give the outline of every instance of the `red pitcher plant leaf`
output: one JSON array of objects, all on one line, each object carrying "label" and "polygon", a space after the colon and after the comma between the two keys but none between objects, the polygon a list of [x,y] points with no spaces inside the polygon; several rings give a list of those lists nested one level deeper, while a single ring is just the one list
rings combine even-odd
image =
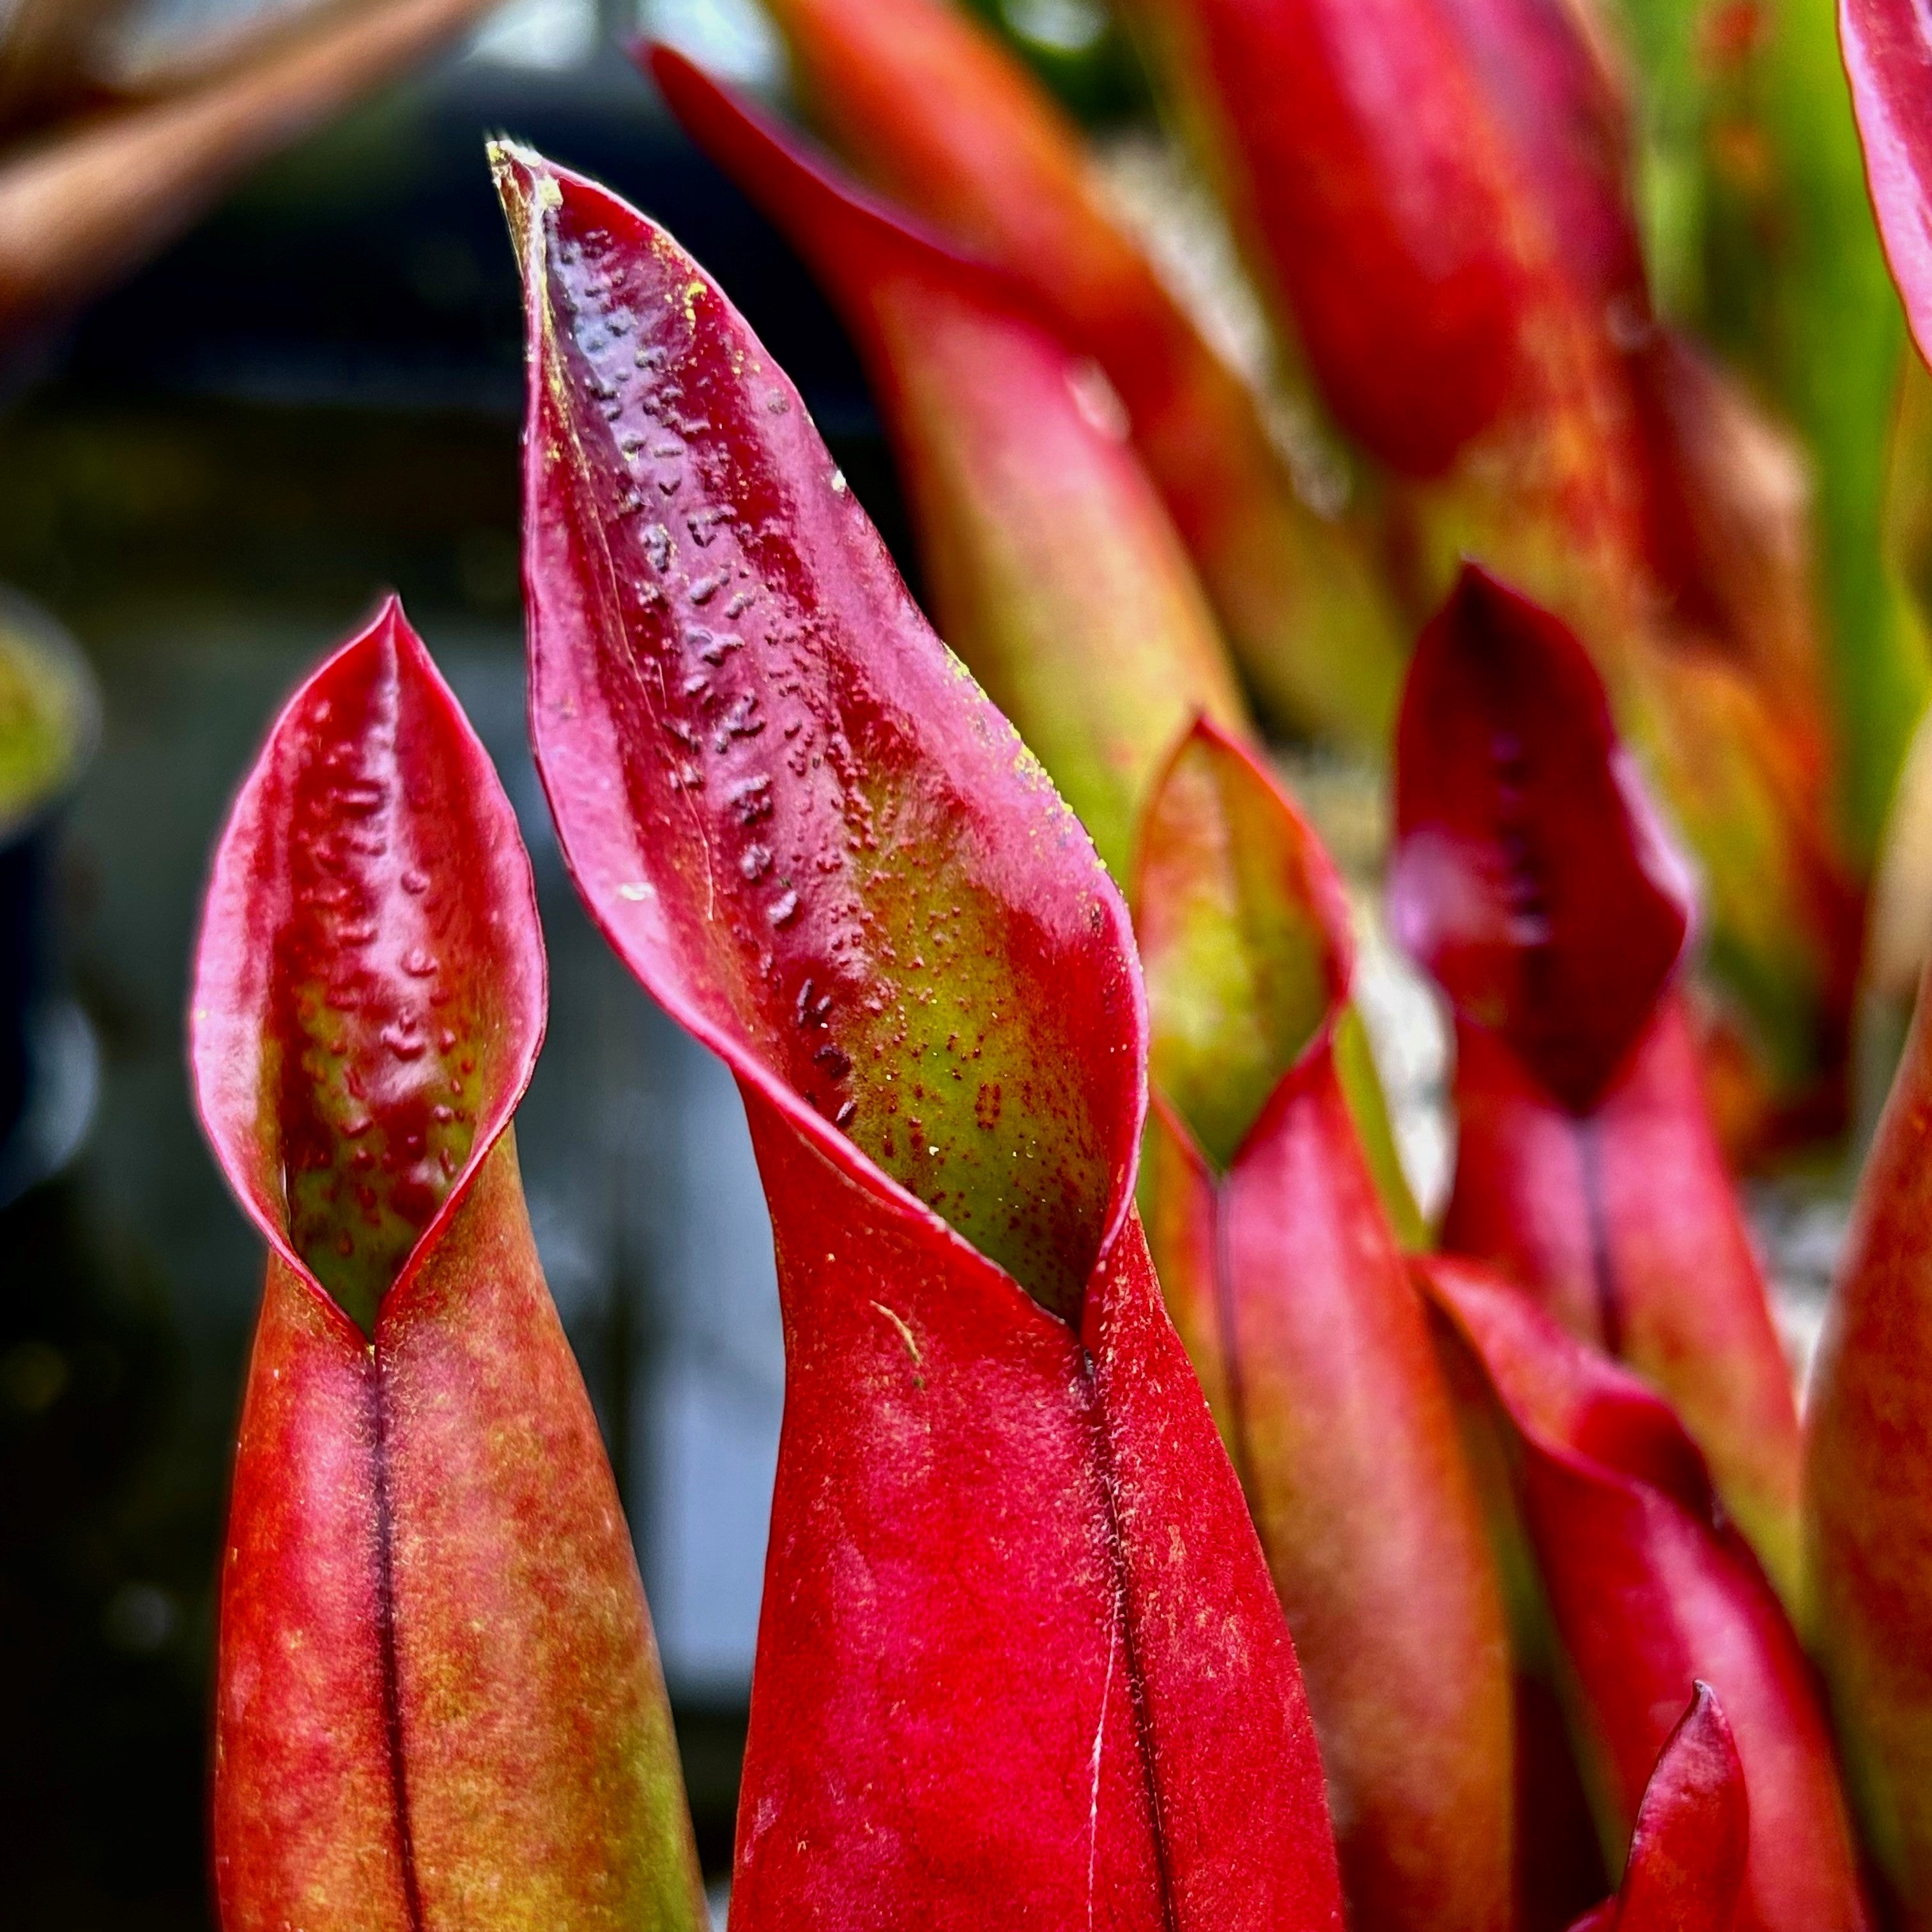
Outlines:
[{"label": "red pitcher plant leaf", "polygon": [[1556,619],[1473,568],[1418,645],[1399,726],[1390,915],[1397,939],[1441,984],[1456,1014],[1459,1152],[1444,1246],[1496,1263],[1574,1331],[1626,1358],[1671,1395],[1717,1473],[1720,1492],[1790,1600],[1796,1598],[1797,1420],[1792,1381],[1773,1326],[1765,1286],[1714,1136],[1676,979],[1691,923],[1690,886],[1615,730],[1602,683],[1575,637]]},{"label": "red pitcher plant leaf", "polygon": [[[673,108],[706,147],[754,190],[838,294],[873,363],[926,535],[929,575],[944,630],[1076,811],[1117,878],[1126,878],[1143,806],[1162,766],[1194,718],[1240,724],[1245,714],[1187,565],[1137,464],[1109,429],[1105,379],[1046,334],[1024,290],[922,236],[806,159],[688,62],[660,48],[652,64]],[[1420,1217],[1402,1177],[1365,1035],[1352,1012],[1342,1024],[1337,1048],[1378,1180],[1408,1234],[1420,1238]]]},{"label": "red pitcher plant leaf", "polygon": [[1700,1679],[1720,1697],[1749,1791],[1748,1850],[1736,1924],[1741,1932],[1859,1932],[1868,1924],[1826,1725],[1800,1645],[1754,1556],[1718,1509],[1702,1456],[1668,1405],[1639,1379],[1566,1333],[1512,1285],[1468,1262],[1437,1257],[1414,1262],[1417,1276],[1483,1368],[1515,1448],[1518,1492],[1569,1683],[1586,1777],[1597,1796],[1604,1842],[1619,1856],[1630,1840],[1653,1767]]},{"label": "red pitcher plant leaf", "polygon": [[1603,681],[1567,626],[1474,566],[1418,643],[1399,721],[1396,785],[1396,839],[1388,892],[1396,937],[1442,984],[1460,1014],[1498,1035],[1551,1095],[1579,1114],[1594,1106],[1647,1026],[1683,955],[1693,914],[1691,881],[1649,805],[1634,761],[1617,736]]},{"label": "red pitcher plant leaf", "polygon": [[1932,1372],[1932,1186],[1927,1162],[1928,1123],[1932,1123],[1932,1007],[1922,986],[1907,1045],[1862,1181],[1814,1370],[1807,1413],[1804,1496],[1807,1548],[1816,1605],[1816,1635],[1852,1785],[1874,1858],[1894,1898],[1899,1922],[1918,1932],[1932,1924],[1932,1434],[1925,1394]]},{"label": "red pitcher plant leaf", "polygon": [[[1576,627],[1611,681],[1618,711],[1711,878],[1712,963],[1744,1012],[1736,1044],[1759,1069],[1742,1124],[1762,1137],[1799,1106],[1825,1106],[1850,996],[1857,927],[1832,846],[1814,679],[1798,699],[1762,688],[1762,662],[1811,651],[1810,628],[1782,613],[1775,637],[1702,638],[1685,620],[1730,578],[1674,605],[1659,567],[1688,560],[1658,541],[1652,463],[1690,460],[1692,451],[1646,446],[1644,430],[1681,423],[1700,398],[1670,395],[1646,418],[1626,348],[1648,310],[1611,262],[1610,236],[1628,217],[1601,148],[1616,114],[1552,0],[1134,0],[1162,69],[1179,80],[1254,256],[1342,422],[1405,478],[1390,494],[1390,548],[1414,606],[1433,608],[1466,555],[1490,560]],[[1765,608],[1731,600],[1727,622]]]},{"label": "red pitcher plant leaf", "polygon": [[1102,368],[1123,402],[1135,444],[1198,568],[1251,685],[1271,716],[1288,728],[1334,734],[1379,751],[1394,710],[1405,642],[1400,620],[1351,529],[1317,515],[1300,501],[1253,396],[1166,290],[1110,206],[1078,130],[1036,81],[962,8],[944,0],[781,0],[772,10],[789,44],[801,92],[824,136],[872,185],[1026,286],[1062,338]]},{"label": "red pitcher plant leaf", "polygon": [[1629,178],[1632,130],[1618,61],[1592,14],[1595,0],[1439,0],[1443,14],[1456,28],[1488,106],[1544,209],[1549,237],[1592,316],[1616,334],[1635,333],[1651,310],[1646,270]]},{"label": "red pitcher plant leaf", "polygon": [[[1340,422],[1411,487],[1393,493],[1393,545],[1412,605],[1433,605],[1465,550],[1489,554],[1593,621],[1604,651],[1621,650],[1642,616],[1642,518],[1630,412],[1602,326],[1568,274],[1534,173],[1511,139],[1511,113],[1492,97],[1486,65],[1522,60],[1521,34],[1472,31],[1458,11],[1500,18],[1508,0],[1133,0],[1129,7],[1197,140],[1282,332],[1296,341]],[[1542,78],[1534,69],[1501,94],[1506,104]]]},{"label": "red pitcher plant leaf", "polygon": [[[1617,491],[1637,506],[1641,528],[1617,526],[1617,543],[1596,557],[1560,558],[1554,572],[1503,530],[1484,533],[1495,554],[1536,578],[1543,592],[1583,626],[1606,665],[1624,655],[1614,626],[1625,625],[1673,657],[1718,645],[1771,710],[1805,781],[1784,803],[1802,828],[1822,823],[1828,806],[1826,686],[1813,589],[1810,496],[1804,458],[1736,378],[1652,313],[1629,172],[1635,143],[1621,79],[1590,5],[1580,0],[1443,0],[1512,157],[1510,178],[1526,207],[1523,230],[1543,236],[1573,299],[1558,303],[1543,277],[1544,330],[1589,338],[1586,360],[1607,389],[1599,409],[1602,458],[1628,471]],[[1655,610],[1606,600],[1592,562],[1609,565],[1630,587],[1654,575]],[[1712,705],[1666,679],[1648,701],[1692,710],[1702,737],[1719,722]],[[1742,720],[1732,728],[1750,741],[1764,728]]]},{"label": "red pitcher plant leaf", "polygon": [[1665,1744],[1642,1796],[1618,1895],[1572,1928],[1572,1932],[1734,1932],[1743,1891],[1748,1847],[1749,1800],[1737,1748],[1719,1700],[1708,1684],[1695,1684],[1691,1703]]},{"label": "red pitcher plant leaf", "polygon": [[1408,0],[1132,0],[1127,10],[1199,144],[1258,276],[1304,349],[1312,372],[1342,424],[1399,473],[1429,478],[1443,472],[1518,399],[1531,350],[1524,329],[1536,297],[1524,266],[1505,151],[1450,22],[1436,5]]},{"label": "red pitcher plant leaf", "polygon": [[1118,879],[1126,876],[1140,807],[1158,765],[1197,711],[1239,726],[1246,712],[1210,612],[1158,497],[1120,432],[1118,404],[1097,367],[1068,350],[1042,324],[1023,290],[928,239],[839,182],[678,54],[660,47],[651,58],[658,83],[682,123],[773,218],[832,294],[860,344],[901,458],[940,629],[1044,764]]},{"label": "red pitcher plant leaf", "polygon": [[1838,0],[1838,13],[1841,50],[1864,158],[1867,182],[1886,254],[1922,357],[1932,362],[1932,25],[1912,0]]},{"label": "red pitcher plant leaf", "polygon": [[534,741],[568,860],[596,919],[641,982],[737,1076],[772,1209],[788,1352],[788,1384],[740,1810],[732,1917],[744,1929],[1039,1922],[1178,1932],[1338,1925],[1339,1895],[1317,1750],[1288,1638],[1237,1484],[1160,1299],[1131,1199],[1144,1098],[1144,1013],[1124,904],[1035,760],[924,623],[784,376],[714,284],[662,230],[595,185],[516,150],[498,151],[499,182],[524,256],[532,340],[525,520]]},{"label": "red pitcher plant leaf", "polygon": [[[1108,424],[1106,380],[1045,332],[1024,290],[922,236],[814,166],[688,62],[662,48],[652,58],[668,99],[695,136],[754,191],[838,293],[874,364],[924,529],[935,600],[946,633],[1072,805],[1117,878],[1125,878],[1146,796],[1178,738],[1196,717],[1239,724],[1245,714],[1186,564],[1138,466]],[[1377,1178],[1408,1237],[1421,1238],[1360,1020],[1350,1012],[1340,1028],[1336,1048]]]},{"label": "red pitcher plant leaf", "polygon": [[1496,1928],[1508,1922],[1511,1876],[1511,1708],[1508,1633],[1483,1520],[1428,1326],[1358,1141],[1336,1060],[1354,958],[1346,897],[1324,851],[1278,786],[1246,750],[1203,723],[1179,747],[1148,805],[1135,903],[1149,997],[1153,1106],[1142,1190],[1150,1244],[1169,1306],[1245,1488],[1294,1636],[1328,1772],[1351,1924],[1363,1932]]},{"label": "red pitcher plant leaf", "polygon": [[1397,493],[1396,520],[1416,602],[1433,604],[1464,551],[1491,555],[1582,623],[1606,663],[1622,658],[1654,621],[1643,448],[1625,358],[1650,331],[1650,307],[1628,176],[1628,111],[1602,45],[1584,29],[1582,8],[1556,0],[1133,0],[1160,68],[1174,80],[1262,274],[1342,423],[1400,475],[1443,487]]},{"label": "red pitcher plant leaf", "polygon": [[[964,260],[838,182],[674,52],[657,49],[652,65],[671,106],[704,145],[758,196],[838,296],[874,371],[920,518],[938,616],[946,634],[1048,770],[1118,878],[1126,875],[1142,808],[1160,766],[1193,717],[1240,724],[1245,712],[1184,556],[1134,457],[1121,446],[1105,376],[1046,331],[1030,293],[998,272]],[[1364,1031],[1351,1013],[1337,1044],[1379,1181],[1407,1234],[1420,1238],[1420,1220],[1402,1174]]]},{"label": "red pitcher plant leaf", "polygon": [[542,1276],[523,1200],[509,1120],[530,1077],[544,1024],[544,964],[530,873],[509,806],[481,745],[393,601],[289,701],[238,798],[215,853],[194,973],[190,1056],[200,1117],[226,1177],[271,1251],[240,1430],[220,1588],[213,1832],[218,1892],[226,1932],[404,1932],[480,1921],[694,1932],[706,1922],[664,1694],[634,1556],[586,1395]]},{"label": "red pitcher plant leaf", "polygon": [[1480,1370],[1454,1340],[1453,1328],[1431,1304],[1431,1326],[1438,1359],[1455,1406],[1465,1461],[1477,1490],[1504,1601],[1510,1656],[1514,1784],[1512,1834],[1516,1857],[1514,1924],[1523,1932],[1563,1932],[1612,1890],[1611,1878],[1568,1722],[1555,1636],[1516,1493],[1510,1447]]}]

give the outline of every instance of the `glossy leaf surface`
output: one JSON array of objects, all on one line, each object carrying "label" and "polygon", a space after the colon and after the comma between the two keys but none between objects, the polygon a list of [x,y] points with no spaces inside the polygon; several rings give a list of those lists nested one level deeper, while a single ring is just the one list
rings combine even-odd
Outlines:
[{"label": "glossy leaf surface", "polygon": [[526,476],[534,740],[568,862],[596,918],[640,980],[737,1075],[774,1216],[788,1374],[731,1908],[739,1927],[982,1926],[992,1918],[1156,1929],[1332,1927],[1340,1911],[1318,1761],[1290,1645],[1234,1478],[1160,1299],[1131,1203],[1145,1026],[1124,906],[1035,760],[922,621],[784,377],[717,288],[664,233],[599,188],[506,149],[497,172],[527,272],[533,371]]},{"label": "glossy leaf surface", "polygon": [[216,853],[196,969],[190,1052],[201,1117],[230,1181],[272,1250],[238,1447],[221,1585],[214,1814],[216,1882],[226,1932],[416,1932],[439,1926],[697,1928],[706,1922],[672,1732],[636,1565],[588,1400],[544,1283],[525,1215],[508,1121],[533,1066],[544,1022],[544,964],[530,872],[507,799],[456,704],[393,602],[291,699],[242,791]]},{"label": "glossy leaf surface", "polygon": [[1573,1686],[1586,1767],[1600,1796],[1605,1841],[1619,1852],[1629,1841],[1653,1767],[1699,1679],[1712,1685],[1728,1718],[1749,1792],[1748,1852],[1737,1926],[1775,1932],[1864,1928],[1868,1922],[1827,1731],[1804,1656],[1759,1566],[1718,1509],[1702,1457],[1667,1405],[1636,1378],[1568,1335],[1510,1285],[1467,1264],[1445,1259],[1416,1262],[1416,1272],[1484,1368],[1518,1450],[1518,1492]]},{"label": "glossy leaf surface", "polygon": [[1148,982],[1155,1101],[1142,1192],[1151,1244],[1168,1304],[1246,1492],[1305,1672],[1336,1816],[1350,1924],[1361,1928],[1501,1928],[1510,1919],[1511,1705],[1504,1613],[1478,1502],[1426,1322],[1363,1154],[1336,1066],[1334,1032],[1346,1008],[1353,950],[1342,888],[1313,834],[1251,755],[1204,724],[1180,747],[1150,802],[1137,886],[1136,909]]},{"label": "glossy leaf surface", "polygon": [[948,251],[850,189],[674,52],[659,48],[652,56],[658,81],[682,122],[772,216],[829,290],[860,344],[892,434],[911,499],[938,627],[1044,764],[1118,878],[1126,876],[1140,806],[1160,762],[1198,712],[1239,728],[1246,715],[1212,617],[1160,502],[1123,437],[1118,401],[1096,366],[1072,353],[1044,326],[1024,290]]},{"label": "glossy leaf surface", "polygon": [[1496,1263],[1575,1333],[1626,1358],[1671,1395],[1716,1471],[1721,1492],[1783,1588],[1796,1598],[1797,1423],[1791,1381],[1771,1319],[1766,1290],[1712,1127],[1674,979],[1690,922],[1689,884],[1612,725],[1602,686],[1575,639],[1555,620],[1473,569],[1419,644],[1404,703],[1396,771],[1397,842],[1389,887],[1394,931],[1441,982],[1457,1011],[1459,1151],[1444,1245]]},{"label": "glossy leaf surface", "polygon": [[1816,1597],[1817,1636],[1850,1774],[1874,1854],[1892,1889],[1903,1923],[1916,1928],[1932,1925],[1932,1430],[1924,1394],[1932,1370],[1932,1247],[1928,1247],[1928,1127],[1932,1121],[1932,1017],[1922,988],[1905,1053],[1863,1177],[1816,1360],[1807,1419],[1805,1505],[1808,1551]]},{"label": "glossy leaf surface", "polygon": [[784,0],[772,10],[791,49],[796,76],[817,126],[870,183],[1026,286],[1064,340],[1104,368],[1123,403],[1136,445],[1199,571],[1252,686],[1276,721],[1299,730],[1331,733],[1378,748],[1394,706],[1404,640],[1399,617],[1364,556],[1356,532],[1317,515],[1300,502],[1252,395],[1169,294],[1107,201],[1078,131],[1029,75],[950,0]]},{"label": "glossy leaf surface", "polygon": [[1567,1718],[1568,1686],[1516,1490],[1507,1426],[1497,1415],[1483,1370],[1455,1339],[1452,1325],[1431,1303],[1431,1328],[1440,1364],[1455,1405],[1466,1464],[1475,1484],[1505,1604],[1510,1654],[1514,1775],[1515,1923],[1524,1932],[1561,1932],[1602,1900],[1614,1886]]},{"label": "glossy leaf surface", "polygon": [[1772,1319],[1765,1283],[1706,1108],[1697,1055],[1679,998],[1668,994],[1629,1064],[1594,1110],[1580,1118],[1555,1102],[1494,1036],[1466,1022],[1457,1026],[1459,1148],[1456,1182],[1442,1233],[1444,1248],[1488,1260],[1522,1285],[1573,1332],[1636,1366],[1670,1394],[1711,1462],[1726,1504],[1790,1603],[1802,1608],[1796,1529],[1798,1438],[1791,1376]]},{"label": "glossy leaf surface", "polygon": [[1665,1744],[1644,1792],[1618,1895],[1572,1928],[1574,1932],[1731,1932],[1736,1922],[1748,1855],[1749,1800],[1742,1768],[1723,1708],[1707,1684],[1697,1683],[1690,1706]]}]

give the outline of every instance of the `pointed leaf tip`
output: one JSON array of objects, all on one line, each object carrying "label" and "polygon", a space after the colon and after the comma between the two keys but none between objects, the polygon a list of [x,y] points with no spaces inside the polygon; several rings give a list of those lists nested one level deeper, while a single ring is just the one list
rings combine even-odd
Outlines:
[{"label": "pointed leaf tip", "polygon": [[1348,998],[1354,946],[1346,893],[1325,850],[1276,779],[1238,740],[1203,718],[1178,743],[1144,810],[1135,890],[1137,929],[1149,999],[1151,1076],[1217,1167],[1226,1168],[1276,1085]]},{"label": "pointed leaf tip", "polygon": [[530,870],[511,808],[488,756],[394,598],[364,631],[332,656],[288,701],[237,798],[215,851],[196,955],[190,1018],[190,1058],[198,1111],[229,1183],[272,1246],[368,1330],[385,1295],[472,1178],[528,1084],[544,1027],[545,968]]},{"label": "pointed leaf tip", "polygon": [[1737,1922],[1747,1868],[1750,1809],[1744,1771],[1728,1720],[1712,1687],[1697,1679],[1689,1706],[1664,1745],[1643,1794],[1618,1894],[1578,1922],[1570,1932],[1731,1932]]},{"label": "pointed leaf tip", "polygon": [[543,156],[505,136],[486,141],[485,150],[494,186],[518,250],[520,267],[529,245],[533,211],[541,202],[554,203],[560,194],[554,169]]},{"label": "pointed leaf tip", "polygon": [[1746,1872],[1750,1808],[1744,1774],[1730,1724],[1711,1685],[1697,1680],[1690,1706],[1664,1748],[1642,1801],[1620,1892],[1618,1932],[1729,1932],[1736,1921]]},{"label": "pointed leaf tip", "polygon": [[1644,1029],[1682,953],[1691,926],[1691,881],[1616,732],[1603,683],[1579,641],[1560,620],[1472,565],[1418,644],[1399,719],[1396,782],[1396,843],[1388,892],[1392,926],[1400,943],[1432,974],[1466,1018],[1501,1034],[1558,1101],[1576,1112],[1588,1112]]},{"label": "pointed leaf tip", "polygon": [[926,625],[784,374],[710,278],[664,230],[593,183],[556,170],[530,250],[531,399],[525,477],[534,743],[568,864],[596,917],[646,987],[848,1173],[875,1188],[888,1175],[1053,1309],[1076,1320],[1088,1274],[1128,1214],[1142,1111],[1144,1018],[1125,909],[1081,830],[1017,737]]}]

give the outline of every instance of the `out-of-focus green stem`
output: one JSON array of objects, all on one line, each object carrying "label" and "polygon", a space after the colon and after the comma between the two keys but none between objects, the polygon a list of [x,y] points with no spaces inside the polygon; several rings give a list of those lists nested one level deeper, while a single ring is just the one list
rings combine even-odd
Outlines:
[{"label": "out-of-focus green stem", "polygon": [[1754,377],[1802,433],[1814,464],[1822,601],[1827,616],[1827,661],[1840,743],[1838,824],[1849,854],[1863,869],[1876,847],[1911,734],[1932,686],[1924,626],[1885,555],[1886,457],[1906,334],[1869,207],[1859,146],[1837,41],[1834,0],[1776,0],[1732,33],[1710,12],[1673,0],[1617,0],[1643,80],[1642,208],[1659,305],[1700,322]]}]

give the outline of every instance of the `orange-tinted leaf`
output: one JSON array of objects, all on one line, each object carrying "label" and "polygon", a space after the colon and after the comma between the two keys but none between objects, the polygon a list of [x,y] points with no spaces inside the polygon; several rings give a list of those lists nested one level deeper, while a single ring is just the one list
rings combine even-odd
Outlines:
[{"label": "orange-tinted leaf", "polygon": [[0,160],[0,332],[17,328],[43,314],[88,299],[169,238],[248,167],[440,46],[486,11],[494,0],[392,0],[341,17],[338,9],[295,37],[270,43],[257,60],[174,97],[110,112]]}]

